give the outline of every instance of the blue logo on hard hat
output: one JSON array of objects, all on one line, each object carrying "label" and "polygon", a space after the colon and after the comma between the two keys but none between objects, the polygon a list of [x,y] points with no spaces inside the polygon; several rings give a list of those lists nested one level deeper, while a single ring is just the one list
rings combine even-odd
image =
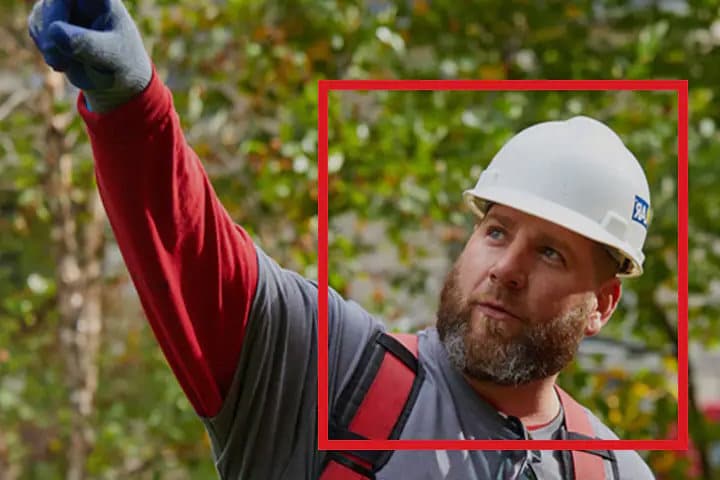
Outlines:
[{"label": "blue logo on hard hat", "polygon": [[636,195],[632,215],[632,219],[647,229],[648,225],[649,217],[649,203],[640,197]]}]

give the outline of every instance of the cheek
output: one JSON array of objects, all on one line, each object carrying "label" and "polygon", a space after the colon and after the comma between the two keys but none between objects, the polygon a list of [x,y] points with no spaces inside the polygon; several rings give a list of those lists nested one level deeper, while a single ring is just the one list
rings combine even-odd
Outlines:
[{"label": "cheek", "polygon": [[588,303],[593,295],[587,292],[583,293],[573,293],[561,290],[558,287],[555,291],[550,288],[540,290],[533,295],[532,300],[537,312],[536,319],[542,321],[549,322],[566,315],[582,306],[587,308]]},{"label": "cheek", "polygon": [[566,311],[573,304],[572,300],[572,296],[565,292],[561,287],[546,279],[533,282],[528,290],[527,297],[528,306],[535,313],[534,316],[538,321],[549,321]]},{"label": "cheek", "polygon": [[465,247],[458,260],[460,266],[461,274],[469,278],[479,278],[484,276],[488,270],[490,265],[492,252],[484,244],[478,229],[473,235]]},{"label": "cheek", "polygon": [[458,281],[458,285],[465,296],[474,290],[477,286],[486,276],[488,268],[486,264],[488,258],[480,252],[475,250],[465,250],[458,259],[457,263]]}]

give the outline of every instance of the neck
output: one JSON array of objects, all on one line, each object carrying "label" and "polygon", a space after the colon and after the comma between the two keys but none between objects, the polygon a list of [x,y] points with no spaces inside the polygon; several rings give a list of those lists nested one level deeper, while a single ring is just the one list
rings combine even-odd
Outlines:
[{"label": "neck", "polygon": [[509,416],[514,416],[520,419],[528,427],[549,423],[559,414],[560,404],[554,386],[557,375],[519,386],[504,386],[495,384],[491,382],[475,380],[465,375],[466,379],[477,394],[490,403],[499,411]]}]

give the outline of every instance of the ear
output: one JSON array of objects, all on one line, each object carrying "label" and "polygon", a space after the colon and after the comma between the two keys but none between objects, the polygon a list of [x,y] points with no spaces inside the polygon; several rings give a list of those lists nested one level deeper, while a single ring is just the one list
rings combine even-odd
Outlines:
[{"label": "ear", "polygon": [[585,331],[585,336],[593,336],[599,333],[614,312],[616,308],[622,293],[622,285],[620,279],[613,277],[604,282],[595,292],[596,298],[596,307],[590,314]]}]

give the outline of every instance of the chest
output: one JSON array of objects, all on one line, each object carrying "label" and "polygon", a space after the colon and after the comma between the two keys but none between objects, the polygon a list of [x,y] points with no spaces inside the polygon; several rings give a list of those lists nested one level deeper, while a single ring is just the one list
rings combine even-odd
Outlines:
[{"label": "chest", "polygon": [[[528,461],[539,478],[553,480],[563,478],[562,459],[552,451],[538,452],[533,456],[525,451],[469,450],[444,450],[404,451],[395,452],[377,475],[377,480],[394,480],[400,478],[436,480],[460,480],[509,479],[516,478]],[[424,384],[400,438],[405,439],[521,439],[523,434],[522,427],[503,418],[489,406],[479,405],[475,397],[459,398],[430,380]],[[558,429],[562,422],[561,418],[553,427]]]}]

